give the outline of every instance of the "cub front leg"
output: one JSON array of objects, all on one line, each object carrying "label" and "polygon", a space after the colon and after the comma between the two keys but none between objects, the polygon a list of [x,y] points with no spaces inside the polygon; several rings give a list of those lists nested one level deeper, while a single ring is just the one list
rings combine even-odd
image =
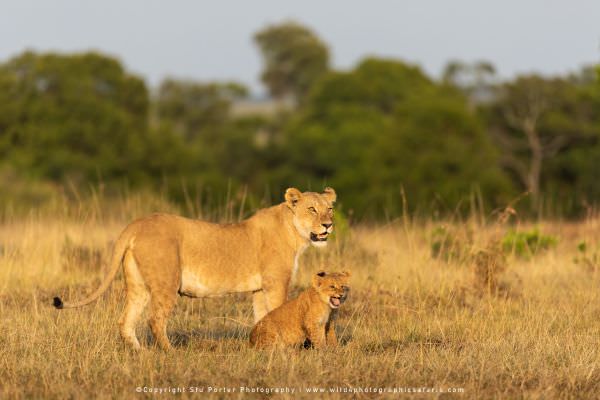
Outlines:
[{"label": "cub front leg", "polygon": [[336,336],[335,327],[335,323],[333,318],[331,318],[328,322],[325,327],[326,341],[327,345],[330,346],[334,347],[338,345],[338,341]]},{"label": "cub front leg", "polygon": [[306,327],[307,335],[313,347],[317,349],[322,348],[326,345],[325,329],[324,325],[309,323]]}]

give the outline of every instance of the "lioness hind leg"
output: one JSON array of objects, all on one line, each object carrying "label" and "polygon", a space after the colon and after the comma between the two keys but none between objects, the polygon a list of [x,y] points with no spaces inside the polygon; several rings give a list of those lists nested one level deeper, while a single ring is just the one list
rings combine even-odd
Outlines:
[{"label": "lioness hind leg", "polygon": [[135,333],[136,325],[148,302],[150,295],[131,252],[127,252],[123,261],[126,286],[127,293],[126,298],[126,305],[123,313],[119,321],[120,329],[120,333],[124,341],[134,349],[138,351],[141,347]]},{"label": "lioness hind leg", "polygon": [[177,294],[181,284],[181,275],[177,245],[172,240],[166,240],[159,235],[154,235],[150,232],[139,238],[135,244],[134,254],[150,293],[151,306],[149,323],[156,342],[162,349],[167,350],[171,348],[166,332],[167,319],[177,301]]},{"label": "lioness hind leg", "polygon": [[154,336],[161,349],[166,350],[172,349],[168,337],[166,331],[167,322],[169,315],[173,309],[177,300],[177,297],[175,293],[161,292],[156,293],[152,293],[151,304],[151,314],[149,323]]}]

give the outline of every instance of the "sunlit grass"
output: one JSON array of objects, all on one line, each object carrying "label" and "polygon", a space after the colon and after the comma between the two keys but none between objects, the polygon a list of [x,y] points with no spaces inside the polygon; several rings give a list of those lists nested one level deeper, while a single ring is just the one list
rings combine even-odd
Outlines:
[{"label": "sunlit grass", "polygon": [[[168,329],[176,350],[166,354],[155,347],[147,325],[139,325],[138,332],[145,349],[137,355],[123,346],[116,326],[125,295],[120,274],[102,300],[82,309],[57,311],[50,306],[52,297],[59,294],[68,299],[80,298],[95,289],[104,273],[103,261],[108,257],[112,241],[130,219],[162,206],[133,200],[107,209],[103,206],[60,213],[37,213],[29,216],[5,217],[0,230],[0,398],[111,398],[137,395],[135,387],[293,387],[299,390],[309,387],[464,387],[464,398],[550,397],[595,398],[600,388],[600,321],[599,274],[574,262],[581,240],[596,248],[600,245],[600,220],[592,218],[577,224],[551,222],[536,224],[537,228],[558,238],[557,246],[524,259],[508,253],[505,270],[496,276],[502,290],[486,291],[479,286],[473,259],[438,259],[431,256],[431,233],[441,224],[434,222],[397,221],[381,226],[354,226],[346,236],[332,242],[324,252],[312,249],[303,256],[292,295],[309,282],[310,275],[320,269],[349,269],[353,272],[351,297],[341,310],[338,329],[344,345],[336,349],[323,350],[255,351],[246,345],[252,321],[251,298],[246,293],[215,299],[180,299]],[[467,222],[445,224],[460,239],[469,255],[501,236],[504,227]],[[241,398],[246,395],[238,392],[214,397]],[[346,393],[332,393],[329,398],[352,398]],[[301,397],[319,398],[324,396],[303,393]],[[187,392],[182,397],[202,396]],[[300,397],[285,393],[280,398]],[[439,394],[420,394],[428,399]]]}]

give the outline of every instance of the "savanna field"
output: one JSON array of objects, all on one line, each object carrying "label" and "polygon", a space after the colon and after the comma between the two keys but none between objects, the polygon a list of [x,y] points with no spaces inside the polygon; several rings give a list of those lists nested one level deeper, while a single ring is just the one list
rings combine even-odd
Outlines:
[{"label": "savanna field", "polygon": [[[67,301],[82,298],[97,288],[105,273],[112,242],[130,220],[154,211],[181,213],[180,209],[160,201],[133,196],[126,200],[103,205],[101,201],[75,205],[63,201],[28,213],[4,211],[0,228],[0,398],[226,398],[398,398],[596,398],[600,392],[600,217],[592,215],[579,222],[545,221],[531,224],[509,213],[440,221],[405,218],[378,224],[338,223],[337,233],[325,250],[311,248],[302,256],[291,296],[308,285],[315,271],[349,269],[352,273],[350,299],[341,307],[337,326],[342,345],[336,349],[318,350],[258,351],[247,347],[252,321],[251,294],[205,299],[180,298],[167,330],[176,350],[166,353],[156,347],[147,324],[140,324],[137,331],[145,350],[135,354],[123,345],[116,324],[124,305],[124,284],[121,272],[101,300],[81,309],[56,311],[50,304],[57,294]],[[375,393],[381,389],[437,388],[445,393]],[[240,388],[293,388],[295,393],[240,392]],[[148,393],[158,388],[186,388],[186,393]],[[234,220],[247,212],[223,212],[221,220]],[[231,393],[208,393],[209,387],[236,389]],[[204,389],[204,393],[191,393],[190,388]],[[315,388],[326,393],[307,393]]]}]

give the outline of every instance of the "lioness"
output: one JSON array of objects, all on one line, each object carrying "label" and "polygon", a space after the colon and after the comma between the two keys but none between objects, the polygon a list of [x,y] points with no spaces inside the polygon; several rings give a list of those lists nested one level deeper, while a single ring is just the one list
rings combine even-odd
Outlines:
[{"label": "lioness", "polygon": [[233,224],[216,224],[165,214],[155,214],[135,221],[126,227],[115,243],[110,271],[98,289],[86,299],[72,303],[63,303],[59,297],[54,298],[54,306],[59,309],[84,306],[97,299],[108,287],[123,263],[127,293],[125,309],[119,322],[121,337],[136,350],[141,347],[135,333],[135,326],[148,302],[151,301],[150,326],[158,345],[165,350],[171,348],[166,332],[167,319],[177,300],[177,294],[192,297],[210,297],[239,292],[253,292],[254,321],[260,320],[266,313],[282,304],[287,298],[288,285],[297,267],[299,257],[308,244],[324,247],[333,228],[333,204],[337,197],[334,189],[326,188],[323,193],[301,192],[295,188],[287,188],[284,203],[260,210],[244,222]]},{"label": "lioness", "polygon": [[257,323],[250,334],[250,342],[252,346],[259,348],[276,345],[302,345],[307,338],[316,349],[325,346],[337,346],[337,340],[334,325],[334,313],[346,299],[349,289],[347,285],[350,276],[350,272],[328,273],[322,271],[313,276],[312,286],[303,292],[295,299],[287,302],[270,312]]}]

